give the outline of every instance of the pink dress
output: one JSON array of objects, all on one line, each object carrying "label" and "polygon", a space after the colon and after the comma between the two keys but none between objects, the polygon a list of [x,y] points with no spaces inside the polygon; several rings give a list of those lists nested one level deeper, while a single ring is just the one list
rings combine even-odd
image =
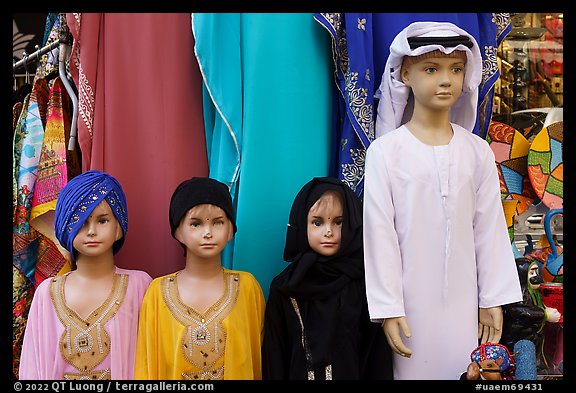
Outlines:
[{"label": "pink dress", "polygon": [[19,370],[19,378],[25,380],[90,379],[132,379],[133,375],[139,310],[143,296],[152,279],[148,274],[142,271],[117,268],[114,285],[110,295],[104,303],[84,319],[68,308],[63,295],[63,284],[68,274],[45,280],[39,285],[32,302],[24,337]]}]

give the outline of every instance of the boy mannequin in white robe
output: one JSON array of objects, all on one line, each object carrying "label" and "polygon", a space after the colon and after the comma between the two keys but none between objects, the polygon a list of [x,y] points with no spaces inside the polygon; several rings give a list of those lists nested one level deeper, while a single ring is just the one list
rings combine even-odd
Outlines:
[{"label": "boy mannequin in white robe", "polygon": [[394,352],[394,379],[457,379],[468,364],[470,351],[481,342],[498,343],[503,323],[501,305],[522,300],[522,296],[501,204],[499,182],[494,156],[486,141],[471,133],[476,120],[477,95],[482,73],[482,62],[477,43],[470,34],[450,23],[415,22],[399,33],[392,43],[381,86],[375,140],[367,150],[365,173],[364,234],[367,298],[372,321],[382,323],[388,341]]}]

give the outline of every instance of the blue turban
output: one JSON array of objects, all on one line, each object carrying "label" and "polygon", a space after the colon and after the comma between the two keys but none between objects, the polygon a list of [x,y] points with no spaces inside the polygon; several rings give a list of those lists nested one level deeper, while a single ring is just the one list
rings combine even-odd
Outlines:
[{"label": "blue turban", "polygon": [[93,210],[104,200],[109,204],[123,231],[123,236],[113,244],[113,254],[117,253],[123,245],[128,228],[128,219],[126,199],[120,184],[112,175],[96,170],[89,170],[71,179],[61,191],[57,201],[55,215],[55,234],[62,246],[69,251],[76,260],[73,244],[74,239]]},{"label": "blue turban", "polygon": [[514,366],[514,360],[510,355],[508,350],[505,346],[500,344],[492,343],[487,342],[486,344],[482,344],[477,347],[470,355],[471,361],[475,362],[479,362],[488,359],[495,361],[500,358],[502,362],[499,366],[499,370],[502,372],[506,370],[511,366],[515,367]]}]

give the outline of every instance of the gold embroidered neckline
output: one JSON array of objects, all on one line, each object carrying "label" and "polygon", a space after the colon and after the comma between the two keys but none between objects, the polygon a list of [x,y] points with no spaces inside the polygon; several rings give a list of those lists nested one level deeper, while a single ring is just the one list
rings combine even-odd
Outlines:
[{"label": "gold embroidered neckline", "polygon": [[59,286],[59,295],[61,300],[62,307],[69,316],[71,313],[71,317],[85,324],[101,314],[102,310],[106,308],[109,304],[117,291],[120,280],[120,274],[116,273],[114,274],[112,287],[108,295],[104,301],[100,305],[90,312],[86,318],[82,318],[77,312],[68,306],[65,295],[65,287],[68,276],[71,272],[62,275],[61,282]]},{"label": "gold embroidered neckline", "polygon": [[[64,360],[77,369],[86,377],[98,377],[103,371],[92,370],[108,356],[111,342],[110,337],[103,326],[116,315],[125,297],[129,279],[128,275],[115,273],[112,288],[108,297],[102,304],[90,313],[86,319],[82,319],[77,313],[66,305],[64,294],[64,286],[67,274],[52,279],[50,290],[50,295],[57,315],[65,329],[59,340],[59,348]],[[77,378],[76,374],[68,373],[70,377]]]},{"label": "gold embroidered neckline", "polygon": [[211,313],[219,308],[221,304],[225,301],[228,296],[229,289],[230,285],[230,273],[223,271],[224,290],[219,298],[203,312],[201,312],[194,307],[187,304],[181,299],[179,290],[178,289],[178,280],[177,278],[180,271],[177,271],[172,277],[174,281],[174,286],[175,290],[173,292],[172,297],[176,304],[179,308],[188,312],[188,315],[191,311],[195,315],[202,320],[207,318]]},{"label": "gold embroidered neckline", "polygon": [[179,295],[176,278],[176,274],[164,277],[161,283],[163,299],[173,317],[185,328],[180,338],[179,343],[183,356],[189,364],[195,366],[196,370],[183,370],[182,375],[183,379],[223,379],[224,358],[226,339],[226,331],[222,322],[235,306],[238,295],[239,285],[239,274],[224,271],[225,289],[221,297],[202,314],[182,301]]}]

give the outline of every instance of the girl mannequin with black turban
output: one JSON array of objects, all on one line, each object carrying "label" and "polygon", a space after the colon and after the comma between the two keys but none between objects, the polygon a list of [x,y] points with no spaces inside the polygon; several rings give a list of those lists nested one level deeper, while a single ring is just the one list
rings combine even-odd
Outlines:
[{"label": "girl mannequin with black turban", "polygon": [[126,199],[120,184],[112,175],[96,170],[90,170],[71,179],[62,190],[57,201],[55,215],[55,233],[62,246],[70,252],[76,267],[70,272],[44,281],[39,285],[32,302],[24,338],[19,374],[20,379],[47,380],[72,379],[133,379],[138,313],[145,292],[152,279],[145,271],[121,269],[115,265],[114,256],[122,247],[128,228]]},{"label": "girl mannequin with black turban", "polygon": [[364,280],[362,226],[362,202],[346,184],[336,178],[314,178],[303,186],[295,198],[290,214],[284,253],[284,259],[290,263],[271,283],[264,324],[263,361],[263,379],[319,380],[387,379],[391,378],[391,353],[379,324],[370,323],[367,307]]},{"label": "girl mannequin with black turban", "polygon": [[173,193],[170,204],[169,218],[172,235],[184,248],[185,267],[177,272],[154,279],[145,295],[140,315],[135,370],[135,379],[179,379],[200,380],[207,379],[244,380],[261,379],[261,334],[265,303],[260,285],[251,273],[228,269],[221,267],[221,253],[236,232],[235,215],[230,194],[227,186],[215,179],[195,177],[181,183]]}]

